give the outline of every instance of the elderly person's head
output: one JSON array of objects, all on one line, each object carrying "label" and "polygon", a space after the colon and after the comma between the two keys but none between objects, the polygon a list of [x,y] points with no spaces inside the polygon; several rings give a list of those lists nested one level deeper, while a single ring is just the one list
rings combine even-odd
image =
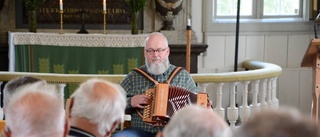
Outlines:
[{"label": "elderly person's head", "polygon": [[285,107],[281,107],[278,109],[272,109],[264,110],[251,116],[249,120],[241,124],[241,126],[234,133],[239,137],[320,137],[320,130],[317,124],[313,121],[312,121],[311,117],[307,117],[301,114],[298,110],[294,108]]},{"label": "elderly person's head", "polygon": [[17,93],[12,97],[8,105],[6,112],[6,127],[3,132],[3,136],[25,137],[29,136],[36,137],[49,137],[66,136],[68,131],[66,124],[63,105],[62,101],[57,95],[57,91],[56,86],[52,85],[44,85],[41,81],[36,83],[20,87],[17,89]]},{"label": "elderly person's head", "polygon": [[163,73],[168,69],[169,65],[169,59],[170,49],[168,46],[168,41],[166,37],[161,33],[157,32],[152,32],[147,38],[145,42],[144,53],[145,59],[145,63],[147,67],[149,73],[156,75],[159,75]]},{"label": "elderly person's head", "polygon": [[192,106],[187,106],[174,114],[167,125],[165,127],[162,133],[160,133],[156,136],[161,137],[232,137],[231,132],[226,122],[211,109],[204,108],[196,105],[190,105]]},{"label": "elderly person's head", "polygon": [[126,104],[126,94],[122,87],[118,85],[104,80],[98,79],[91,79],[81,84],[79,88],[73,93],[71,97],[73,101],[70,111],[70,115],[71,127],[76,127],[86,131],[96,136],[102,136],[111,135],[111,134],[120,122],[124,121],[125,110]]},{"label": "elderly person's head", "polygon": [[11,98],[17,91],[16,89],[17,89],[22,86],[34,83],[40,81],[42,81],[44,85],[46,83],[45,81],[35,77],[29,76],[21,76],[19,77],[18,77],[9,81],[4,87],[3,91],[4,95],[3,102],[3,106],[4,110],[5,110]]}]

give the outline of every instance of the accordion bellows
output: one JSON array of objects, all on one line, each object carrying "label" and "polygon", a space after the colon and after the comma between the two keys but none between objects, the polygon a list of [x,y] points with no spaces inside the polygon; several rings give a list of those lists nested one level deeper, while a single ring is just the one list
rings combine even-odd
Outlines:
[{"label": "accordion bellows", "polygon": [[207,107],[207,94],[205,93],[194,93],[179,87],[168,86],[170,85],[165,83],[164,83],[160,83],[156,85],[155,89],[149,89],[146,91],[146,95],[150,97],[150,101],[152,101],[146,106],[145,106],[142,118],[145,122],[153,124],[156,123],[166,124],[169,120],[172,115],[179,110],[184,107],[191,104],[196,104],[205,107]]}]

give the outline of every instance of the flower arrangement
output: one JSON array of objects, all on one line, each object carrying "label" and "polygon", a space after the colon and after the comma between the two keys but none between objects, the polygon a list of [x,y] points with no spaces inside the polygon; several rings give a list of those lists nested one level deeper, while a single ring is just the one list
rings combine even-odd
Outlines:
[{"label": "flower arrangement", "polygon": [[144,9],[146,2],[146,0],[127,0],[127,2],[132,13],[133,12],[139,12],[139,11]]},{"label": "flower arrangement", "polygon": [[27,9],[28,10],[36,10],[46,1],[44,0],[25,0],[25,6]]},{"label": "flower arrangement", "polygon": [[138,26],[137,19],[138,21],[139,12],[144,9],[146,2],[146,0],[127,0],[127,5],[128,3],[131,13],[131,34],[138,34]]},{"label": "flower arrangement", "polygon": [[44,0],[25,0],[25,6],[27,10],[28,14],[28,20],[29,28],[29,32],[36,32],[37,28],[37,11],[40,6],[46,1]]}]

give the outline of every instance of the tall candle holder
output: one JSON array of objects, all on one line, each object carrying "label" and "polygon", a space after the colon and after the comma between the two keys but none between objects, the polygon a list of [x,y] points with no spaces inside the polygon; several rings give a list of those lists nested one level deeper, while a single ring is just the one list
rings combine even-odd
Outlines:
[{"label": "tall candle holder", "polygon": [[63,10],[61,10],[59,11],[60,15],[60,34],[64,33],[63,32]]},{"label": "tall candle holder", "polygon": [[104,28],[104,34],[106,34],[106,11],[103,11],[104,19],[104,24],[103,22]]},{"label": "tall candle holder", "polygon": [[189,18],[187,22],[186,33],[187,40],[186,43],[186,69],[190,74],[190,67],[191,51],[191,21]]}]

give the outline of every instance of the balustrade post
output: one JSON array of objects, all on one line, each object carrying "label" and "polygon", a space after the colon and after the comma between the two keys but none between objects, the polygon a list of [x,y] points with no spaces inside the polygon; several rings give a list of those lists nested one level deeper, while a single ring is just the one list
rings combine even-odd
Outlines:
[{"label": "balustrade post", "polygon": [[222,97],[223,95],[222,90],[222,86],[225,84],[223,83],[216,83],[216,92],[217,90],[216,95],[216,107],[214,107],[214,111],[220,116],[224,119],[225,117],[225,111],[223,107],[222,106]]},{"label": "balustrade post", "polygon": [[251,107],[251,114],[253,114],[260,111],[260,105],[258,104],[258,100],[259,84],[260,80],[255,80],[251,82],[252,84],[252,92],[251,90],[252,94],[252,104],[250,105]]},{"label": "balustrade post", "polygon": [[273,108],[278,109],[279,107],[279,101],[276,96],[277,80],[278,77],[274,77],[272,83],[272,96]]},{"label": "balustrade post", "polygon": [[200,88],[203,90],[200,92],[207,93],[207,91],[208,83],[200,83],[199,86],[200,84]]},{"label": "balustrade post", "polygon": [[267,95],[266,100],[269,108],[273,108],[272,107],[273,104],[271,100],[272,90],[272,84],[273,78],[269,78],[267,81]]},{"label": "balustrade post", "polygon": [[260,85],[260,105],[262,110],[268,109],[268,105],[265,99],[266,97],[266,90],[267,90],[266,86],[267,82],[267,79],[262,79]]},{"label": "balustrade post", "polygon": [[248,117],[249,119],[250,113],[250,109],[248,105],[248,86],[250,82],[248,81],[243,81],[245,82],[241,82],[243,86],[242,91],[243,95],[242,93],[242,106],[238,107],[240,108],[240,117],[241,121],[247,121]]},{"label": "balustrade post", "polygon": [[66,85],[67,84],[61,83],[63,84],[58,84],[59,90],[58,97],[59,95],[61,99],[63,104],[65,104],[64,101],[64,89]]},{"label": "balustrade post", "polygon": [[234,129],[235,127],[235,123],[237,122],[238,118],[238,108],[236,106],[235,99],[236,91],[236,87],[238,83],[239,82],[232,82],[231,84],[230,99],[230,107],[227,108],[227,116],[228,120],[230,123],[230,127]]}]

